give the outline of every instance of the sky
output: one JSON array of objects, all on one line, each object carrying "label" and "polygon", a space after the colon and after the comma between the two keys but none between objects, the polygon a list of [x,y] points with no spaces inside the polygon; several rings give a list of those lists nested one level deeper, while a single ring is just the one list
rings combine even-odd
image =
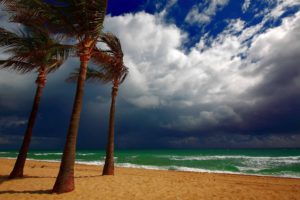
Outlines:
[{"label": "sky", "polygon": [[[133,0],[109,0],[108,10],[104,25],[104,31],[113,33],[119,37],[123,47],[125,64],[129,69],[129,75],[120,88],[116,107],[116,149],[162,149],[166,148],[187,149],[212,148],[300,148],[300,0]],[[59,150],[63,148],[70,118],[75,91],[75,84],[64,82],[70,73],[79,65],[79,58],[70,58],[57,72],[49,75],[42,99],[35,127],[33,131],[32,149],[54,149]],[[5,70],[0,70],[0,149],[18,149],[21,143],[34,96],[36,74],[21,75]],[[111,84],[104,85],[93,83],[87,83],[85,93],[77,145],[79,149],[105,149],[110,101]],[[7,22],[7,14],[0,11],[0,26],[12,30],[16,25]],[[4,54],[0,52],[0,59],[6,58]]]}]

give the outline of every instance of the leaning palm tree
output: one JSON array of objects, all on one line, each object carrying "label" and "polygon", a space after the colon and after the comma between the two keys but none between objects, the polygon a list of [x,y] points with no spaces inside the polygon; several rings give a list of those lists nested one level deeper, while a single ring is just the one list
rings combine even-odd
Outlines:
[{"label": "leaning palm tree", "polygon": [[[103,83],[107,83],[111,82],[113,84],[111,96],[112,100],[111,99],[110,115],[109,119],[108,136],[106,150],[106,157],[102,175],[114,175],[114,135],[115,113],[115,104],[119,86],[125,79],[128,73],[128,68],[124,65],[123,60],[123,54],[121,44],[117,37],[110,33],[105,33],[100,36],[100,41],[106,44],[109,48],[109,50],[102,50],[95,48],[92,55],[92,61],[99,67],[96,69],[88,68],[87,76],[87,80],[98,81]],[[77,73],[73,73],[69,80],[74,80],[78,75],[78,71]]]},{"label": "leaning palm tree", "polygon": [[35,123],[39,105],[44,87],[45,87],[47,74],[53,72],[59,68],[67,58],[70,52],[71,46],[58,44],[55,40],[50,37],[48,32],[30,28],[25,31],[20,31],[20,34],[14,33],[0,27],[0,46],[5,48],[5,52],[11,55],[7,60],[0,60],[0,68],[4,68],[23,73],[27,73],[35,70],[39,73],[36,81],[37,87],[31,113],[28,120],[27,128],[25,132],[23,142],[18,155],[16,162],[12,171],[10,174],[9,178],[18,178],[23,177],[24,166],[25,164],[31,140],[33,128]]},{"label": "leaning palm tree", "polygon": [[74,168],[77,138],[84,91],[84,85],[86,77],[87,66],[94,48],[97,40],[102,30],[103,23],[106,12],[107,2],[109,0],[66,0],[62,1],[26,0],[0,0],[5,9],[10,13],[10,21],[24,24],[45,27],[55,34],[59,34],[63,37],[71,38],[76,41],[78,53],[80,60],[80,71],[77,82],[77,87],[67,136],[59,172],[55,183],[52,192],[59,193],[69,192],[74,190]]},{"label": "leaning palm tree", "polygon": [[[103,83],[107,83],[111,82],[113,84],[111,96],[112,97],[110,111],[109,123],[108,132],[108,136],[106,150],[106,157],[102,175],[114,175],[114,141],[115,107],[116,99],[118,91],[119,85],[123,83],[128,73],[128,68],[124,65],[123,60],[123,54],[121,44],[118,38],[111,33],[103,33],[100,37],[100,42],[105,43],[109,48],[109,50],[102,50],[97,48],[93,49],[92,60],[98,67],[98,69],[88,68],[87,75],[87,80],[93,81],[97,81]],[[78,71],[71,75],[71,77],[67,80],[74,81],[78,77],[79,73]]]}]

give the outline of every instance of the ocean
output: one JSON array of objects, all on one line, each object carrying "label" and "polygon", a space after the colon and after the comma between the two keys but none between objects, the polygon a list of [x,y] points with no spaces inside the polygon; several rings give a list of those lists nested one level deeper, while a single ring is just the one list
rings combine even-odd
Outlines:
[{"label": "ocean", "polygon": [[[134,168],[183,171],[200,172],[226,173],[256,175],[286,177],[300,178],[300,149],[206,149],[204,150],[121,150],[115,152],[115,160],[116,166]],[[85,150],[77,150],[76,161],[77,163],[93,165],[103,165],[105,157],[105,151]],[[60,161],[62,153],[58,151],[30,151],[27,159],[55,162]],[[16,158],[17,154],[17,151],[0,151],[0,157],[5,158]]]}]

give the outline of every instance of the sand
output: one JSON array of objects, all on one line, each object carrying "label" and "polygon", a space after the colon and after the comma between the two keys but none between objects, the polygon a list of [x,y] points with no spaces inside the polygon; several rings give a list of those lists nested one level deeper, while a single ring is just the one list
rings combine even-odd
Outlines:
[{"label": "sand", "polygon": [[73,192],[62,194],[50,194],[50,191],[55,181],[55,178],[58,172],[59,163],[55,163],[35,161],[26,161],[25,178],[14,180],[8,180],[7,177],[15,161],[7,159],[0,159],[0,200],[14,200],[37,199],[46,200],[50,199],[91,200],[95,199],[104,200],[203,200],[211,200],[218,199],[227,200],[231,199],[236,200],[300,200],[300,179],[253,176],[224,174],[184,172],[172,171],[149,170],[128,168],[116,168],[115,172],[115,176],[100,176],[102,167],[98,166],[76,165],[76,171],[75,176],[76,188]]}]

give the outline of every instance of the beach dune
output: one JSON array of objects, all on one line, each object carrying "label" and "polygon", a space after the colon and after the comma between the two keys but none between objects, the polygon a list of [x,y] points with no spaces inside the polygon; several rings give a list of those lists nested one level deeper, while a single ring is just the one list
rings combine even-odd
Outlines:
[{"label": "beach dune", "polygon": [[116,168],[115,176],[101,176],[102,167],[98,166],[81,165],[77,164],[75,173],[76,189],[72,192],[58,195],[50,193],[58,171],[59,163],[55,163],[36,161],[27,161],[25,169],[25,178],[14,180],[8,180],[7,177],[14,164],[15,160],[5,159],[0,159],[0,200],[6,200],[41,199],[45,200],[52,199],[71,199],[90,200],[94,199],[105,200],[185,200],[210,200],[215,199],[230,200],[228,199],[237,200],[300,200],[300,179],[286,178],[265,177],[242,175],[203,173],[153,170],[149,170],[128,168]]}]

